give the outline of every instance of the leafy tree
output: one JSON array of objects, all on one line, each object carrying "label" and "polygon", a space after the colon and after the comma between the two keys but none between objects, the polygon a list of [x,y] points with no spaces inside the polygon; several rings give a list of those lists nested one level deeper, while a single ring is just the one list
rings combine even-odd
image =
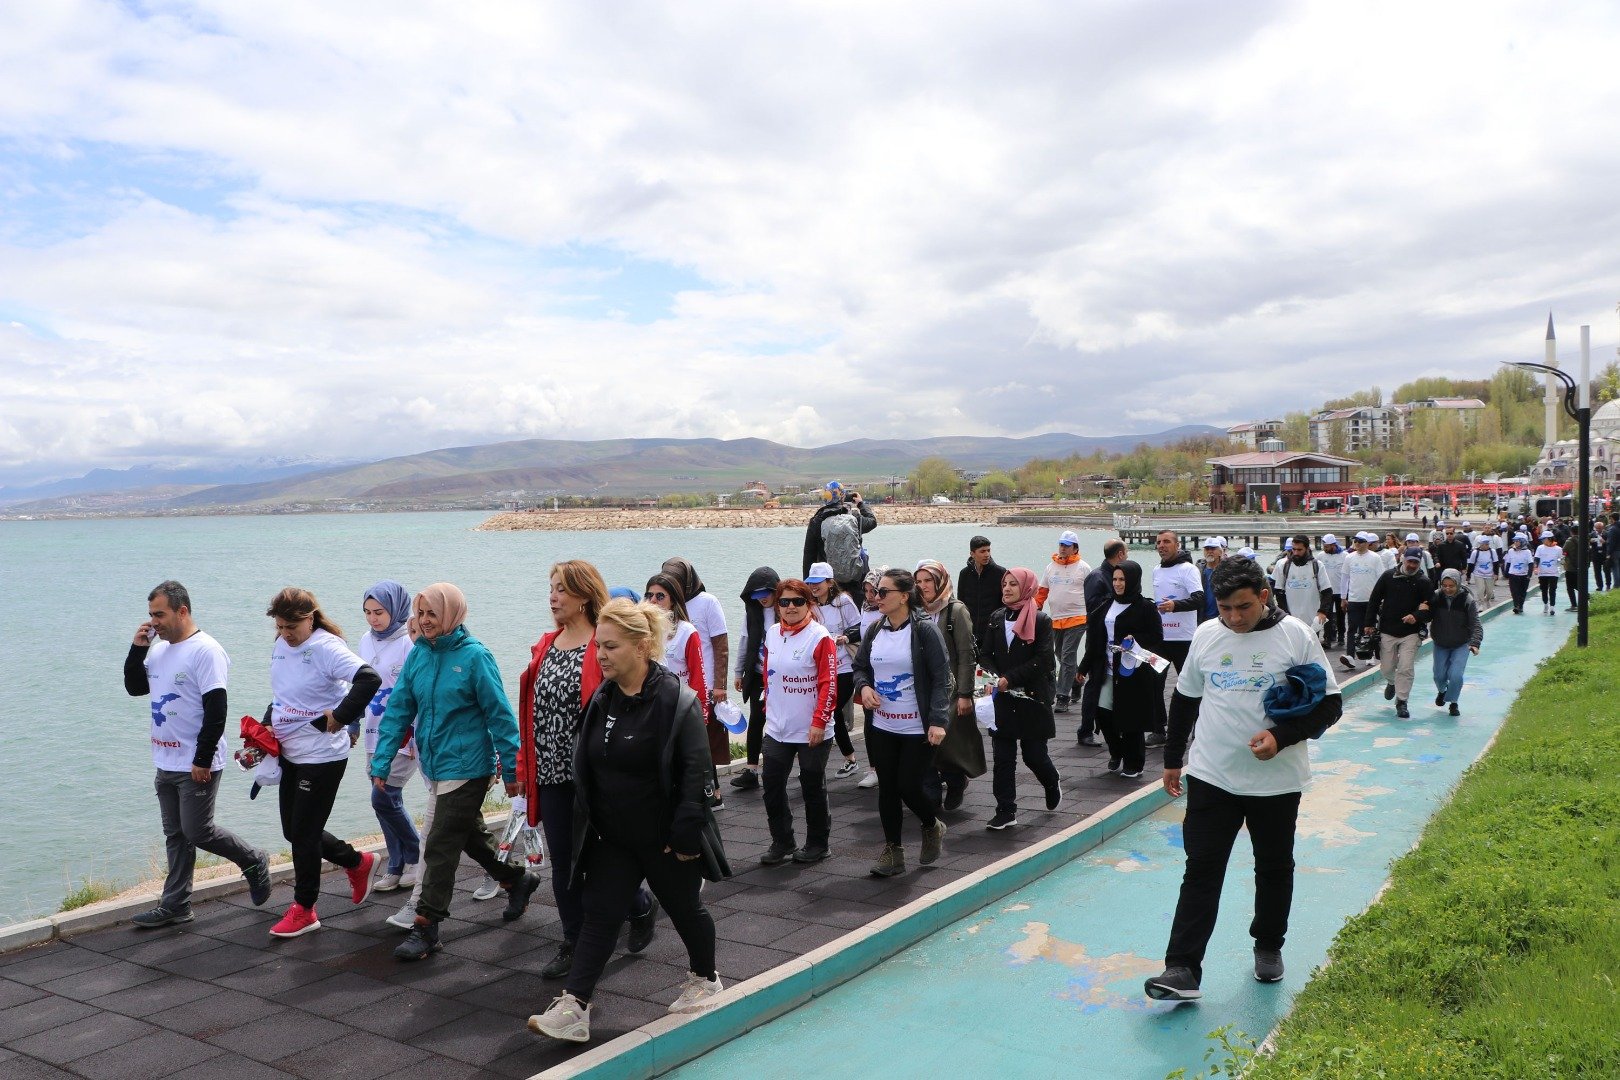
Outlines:
[{"label": "leafy tree", "polygon": [[1303,412],[1291,412],[1285,415],[1279,435],[1286,449],[1294,451],[1307,451],[1312,449],[1310,438],[1309,415]]},{"label": "leafy tree", "polygon": [[923,459],[907,477],[907,492],[915,498],[927,498],[937,494],[954,495],[960,493],[964,485],[958,473],[946,458],[936,456]]},{"label": "leafy tree", "polygon": [[1612,361],[1598,372],[1593,384],[1593,400],[1594,408],[1613,400],[1620,399],[1620,363]]},{"label": "leafy tree", "polygon": [[1004,499],[1013,497],[1017,492],[1017,483],[1011,475],[1003,471],[996,471],[987,474],[974,485],[973,492],[977,497]]}]

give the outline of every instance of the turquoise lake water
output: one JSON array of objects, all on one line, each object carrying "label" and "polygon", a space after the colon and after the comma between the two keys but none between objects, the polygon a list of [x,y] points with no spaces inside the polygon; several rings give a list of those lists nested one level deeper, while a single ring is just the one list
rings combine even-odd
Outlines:
[{"label": "turquoise lake water", "polygon": [[[147,592],[161,579],[176,577],[190,589],[199,626],[220,640],[232,658],[228,731],[234,750],[237,717],[262,714],[267,701],[271,622],[263,613],[273,593],[287,584],[311,588],[354,643],[366,628],[359,609],[364,589],[380,578],[395,578],[412,590],[438,579],[460,584],[469,599],[468,627],[492,649],[512,693],[534,639],[551,626],[547,600],[549,567],[558,560],[583,556],[597,564],[608,582],[640,588],[665,558],[679,554],[693,560],[709,589],[723,599],[733,634],[741,627],[740,589],[749,571],[762,564],[798,573],[803,541],[802,528],[492,533],[476,532],[482,512],[0,522],[0,569],[13,600],[0,656],[0,923],[54,912],[65,892],[92,876],[122,885],[162,875],[162,839],[152,787],[147,706],[122,693],[122,664],[134,630],[145,618]],[[910,567],[920,558],[935,557],[954,569],[965,563],[968,538],[981,531],[992,537],[998,562],[1041,569],[1055,546],[1057,529],[966,525],[882,526],[867,538],[873,562]],[[256,844],[282,851],[273,792],[248,802],[248,776],[229,764],[219,796],[217,818]],[[348,836],[377,831],[356,753],[332,820],[332,831]],[[1095,565],[1107,533],[1082,532],[1082,555]],[[413,785],[407,799],[419,813],[423,789]]]}]

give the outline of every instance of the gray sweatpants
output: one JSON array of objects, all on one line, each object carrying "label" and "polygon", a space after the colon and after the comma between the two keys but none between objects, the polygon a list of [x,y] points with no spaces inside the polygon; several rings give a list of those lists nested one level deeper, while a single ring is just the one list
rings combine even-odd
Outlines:
[{"label": "gray sweatpants", "polygon": [[233,833],[216,825],[213,819],[215,799],[220,781],[220,771],[213,771],[207,784],[196,783],[188,772],[158,770],[154,779],[165,839],[168,869],[161,900],[162,906],[172,909],[183,909],[190,903],[197,848],[227,859],[245,870],[265,857],[265,853],[254,849]]},{"label": "gray sweatpants", "polygon": [[1057,698],[1068,700],[1075,695],[1074,683],[1078,662],[1078,651],[1084,641],[1087,627],[1083,625],[1053,630],[1056,658],[1059,667],[1057,685]]},{"label": "gray sweatpants", "polygon": [[1401,701],[1409,701],[1414,679],[1415,661],[1421,641],[1420,635],[1415,633],[1399,638],[1386,633],[1380,638],[1380,657],[1382,674],[1386,681],[1394,684],[1396,698]]}]

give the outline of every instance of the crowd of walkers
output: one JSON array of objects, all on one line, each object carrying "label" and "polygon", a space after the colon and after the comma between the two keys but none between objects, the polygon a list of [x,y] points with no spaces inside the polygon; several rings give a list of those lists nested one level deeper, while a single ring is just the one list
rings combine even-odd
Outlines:
[{"label": "crowd of walkers", "polygon": [[[959,573],[930,558],[908,568],[870,565],[863,539],[877,524],[858,496],[832,483],[807,532],[803,564],[792,577],[760,566],[741,585],[745,617],[733,653],[723,610],[690,561],[671,557],[641,587],[609,587],[591,562],[562,560],[548,574],[551,624],[532,646],[510,703],[494,655],[470,632],[468,602],[456,585],[375,582],[359,596],[367,630],[351,651],[339,626],[310,591],[289,586],[272,597],[271,704],[252,734],[257,783],[276,786],[280,824],[293,856],[292,902],[268,932],[283,939],[316,931],[324,863],[343,869],[353,905],[377,892],[410,891],[387,922],[407,932],[394,956],[419,962],[439,950],[463,854],[486,872],[473,899],[504,897],[503,919],[522,919],[543,879],[501,848],[485,821],[485,797],[496,784],[513,800],[508,830],[542,835],[563,940],[539,973],[563,990],[529,1025],[551,1038],[587,1041],[593,992],[626,923],[631,954],[647,949],[662,911],[687,949],[688,976],[670,1011],[696,1011],[722,987],[702,884],[731,874],[715,815],[726,808],[718,768],[732,763],[725,713],[744,734],[744,760],[729,782],[733,799],[757,787],[771,838],[762,866],[825,861],[838,841],[827,786],[867,771],[856,786],[874,791],[884,844],[869,873],[885,878],[906,872],[908,819],[915,819],[918,864],[937,862],[968,784],[990,771],[994,832],[1017,826],[1020,760],[1055,811],[1064,796],[1049,750],[1060,716],[1076,712],[1079,743],[1106,742],[1109,774],[1141,779],[1149,746],[1164,746],[1166,767],[1185,756],[1200,675],[1210,663],[1206,624],[1267,630],[1289,612],[1286,654],[1311,659],[1326,643],[1377,655],[1399,716],[1407,716],[1418,637],[1434,638],[1436,701],[1456,715],[1465,666],[1483,640],[1478,614],[1504,576],[1521,612],[1529,574],[1556,585],[1565,566],[1559,522],[1523,522],[1475,532],[1461,521],[1428,542],[1358,533],[1347,552],[1333,535],[1297,538],[1270,569],[1212,536],[1196,563],[1172,531],[1160,534],[1151,586],[1121,540],[1109,540],[1095,570],[1081,558],[1076,534],[1064,531],[1043,568],[1000,567],[985,536],[975,536]],[[126,691],[150,699],[154,764],[169,870],[159,905],[133,919],[142,928],[189,922],[192,871],[197,847],[240,866],[256,906],[272,895],[268,856],[213,823],[213,804],[226,754],[226,653],[196,625],[187,589],[169,580],[153,589],[124,666]],[[362,741],[384,853],[361,852],[325,830],[354,746]],[[404,809],[403,790],[419,776],[429,799],[420,832]],[[1217,881],[1197,885],[1182,901],[1212,921]],[[1278,756],[1311,732],[1303,722],[1268,748]],[[1218,784],[1193,782],[1193,796],[1207,804]],[[1245,766],[1226,760],[1219,768],[1246,782]],[[788,796],[795,770],[803,822]],[[1183,961],[1198,951],[1179,930]],[[1620,534],[1601,524],[1595,543]],[[1172,685],[1182,712],[1165,707]]]}]

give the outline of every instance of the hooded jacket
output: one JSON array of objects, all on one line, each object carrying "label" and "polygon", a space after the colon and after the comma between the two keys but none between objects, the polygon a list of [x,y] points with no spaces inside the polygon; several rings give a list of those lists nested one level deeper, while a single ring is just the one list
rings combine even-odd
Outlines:
[{"label": "hooded jacket", "polygon": [[[822,533],[822,525],[826,518],[839,513],[850,513],[856,516],[862,536],[877,528],[876,516],[863,502],[857,503],[843,496],[838,499],[830,500],[815,511],[807,525],[803,556],[801,577],[808,576],[813,563],[826,561],[826,551]],[[841,585],[848,585],[852,582],[840,582]]]},{"label": "hooded jacket", "polygon": [[451,632],[433,639],[419,638],[406,659],[379,724],[378,742],[370,764],[370,775],[387,779],[395,756],[414,726],[417,750],[424,776],[431,781],[478,779],[492,775],[498,768],[505,783],[517,779],[518,726],[493,658],[488,649],[461,625]]},{"label": "hooded jacket", "polygon": [[758,567],[749,576],[740,594],[745,608],[745,626],[739,640],[735,661],[737,676],[741,679],[743,700],[748,701],[758,697],[763,691],[762,674],[757,670],[767,626],[764,606],[750,597],[752,593],[765,589],[774,590],[780,583],[780,576],[771,567]]},{"label": "hooded jacket", "polygon": [[1483,640],[1483,628],[1478,612],[1477,604],[1471,592],[1461,586],[1460,575],[1448,568],[1441,576],[1452,575],[1457,576],[1459,586],[1456,594],[1448,598],[1442,590],[1436,590],[1430,602],[1430,635],[1437,648],[1479,647]]},{"label": "hooded jacket", "polygon": [[[1431,600],[1435,590],[1427,575],[1420,570],[1412,574],[1403,574],[1399,566],[1385,572],[1375,585],[1365,613],[1364,626],[1376,629],[1385,635],[1398,638],[1417,634],[1430,616]],[[1416,616],[1413,623],[1407,623],[1402,620],[1408,615]]]}]

